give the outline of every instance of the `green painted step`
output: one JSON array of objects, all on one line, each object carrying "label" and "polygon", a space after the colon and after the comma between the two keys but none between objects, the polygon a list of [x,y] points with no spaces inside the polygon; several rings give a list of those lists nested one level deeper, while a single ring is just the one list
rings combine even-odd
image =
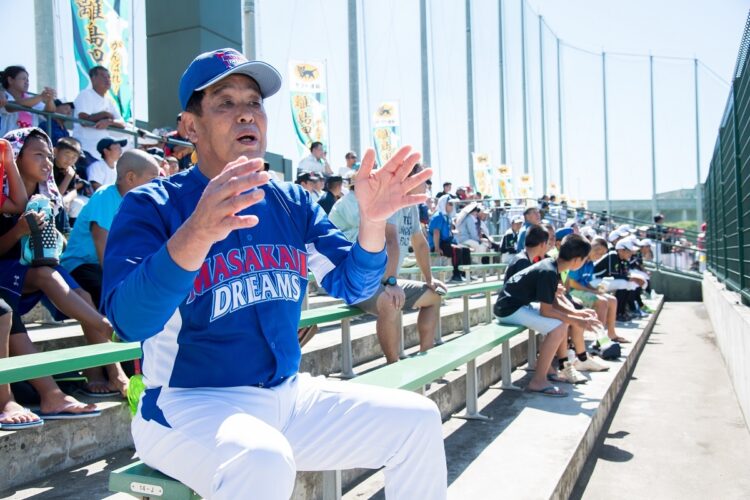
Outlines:
[{"label": "green painted step", "polygon": [[149,467],[142,462],[139,461],[111,472],[109,476],[109,490],[115,492],[120,492],[147,498],[159,498],[165,500],[189,500],[200,499],[201,497],[185,485]]},{"label": "green painted step", "polygon": [[434,381],[455,368],[464,364],[508,340],[518,334],[526,331],[526,327],[502,325],[493,323],[472,330],[471,332],[434,348],[424,353],[419,354],[359,376],[350,382],[384,387],[416,390],[429,383]]}]

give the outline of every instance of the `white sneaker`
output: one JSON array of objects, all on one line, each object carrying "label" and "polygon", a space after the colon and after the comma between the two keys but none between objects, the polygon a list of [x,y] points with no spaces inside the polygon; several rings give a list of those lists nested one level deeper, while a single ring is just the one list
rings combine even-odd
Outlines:
[{"label": "white sneaker", "polygon": [[563,369],[559,371],[559,376],[567,382],[573,384],[582,384],[588,382],[588,379],[577,370],[574,365],[569,362],[565,362]]},{"label": "white sneaker", "polygon": [[593,359],[592,356],[588,355],[586,361],[581,361],[578,359],[575,360],[573,365],[575,369],[579,371],[590,372],[598,372],[607,371],[611,368],[604,364],[598,362]]}]

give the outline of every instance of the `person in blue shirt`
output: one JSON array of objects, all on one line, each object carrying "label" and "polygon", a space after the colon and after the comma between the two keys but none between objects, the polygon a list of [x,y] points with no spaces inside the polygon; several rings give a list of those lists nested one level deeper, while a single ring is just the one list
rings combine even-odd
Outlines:
[{"label": "person in blue shirt", "polygon": [[466,247],[462,247],[457,244],[452,228],[452,216],[454,209],[454,204],[450,195],[446,194],[437,199],[437,211],[433,214],[428,227],[428,242],[430,246],[430,251],[446,257],[450,257],[453,267],[452,278],[448,281],[454,283],[465,281],[463,274],[459,269],[460,265],[471,264],[470,249]]},{"label": "person in blue shirt", "polygon": [[144,391],[131,427],[137,452],[143,462],[186,484],[202,497],[218,499],[258,498],[287,500],[292,494],[297,470],[333,470],[360,467],[385,469],[387,497],[446,499],[447,476],[439,410],[430,400],[414,393],[325,380],[298,373],[301,353],[296,333],[309,270],[330,294],[352,304],[371,296],[377,288],[387,260],[384,249],[386,220],[400,208],[424,201],[425,195],[407,193],[431,175],[429,169],[406,179],[419,157],[404,146],[379,170],[373,172],[374,152],[368,149],[355,178],[360,224],[357,241],[350,244],[300,186],[272,181],[263,169],[267,123],[264,101],[279,90],[282,80],[276,69],[261,61],[248,61],[235,49],[223,49],[198,55],[181,77],[179,94],[187,138],[196,146],[198,166],[135,189],[126,195],[111,227],[104,256],[103,305],[118,334],[126,340],[142,342]]},{"label": "person in blue shirt", "polygon": [[[72,136],[66,127],[66,123],[63,119],[55,118],[48,124],[47,120],[40,121],[39,128],[40,128],[49,134],[51,130],[51,134],[50,137],[54,146],[57,146],[59,139]],[[54,103],[56,107],[55,113],[68,116],[72,116],[75,106],[73,102],[64,102],[59,99],[55,99]]]},{"label": "person in blue shirt", "polygon": [[68,244],[61,257],[61,264],[71,275],[81,287],[91,295],[94,304],[99,308],[101,295],[103,257],[108,235],[112,222],[125,194],[137,187],[151,181],[159,175],[159,165],[153,156],[141,150],[131,150],[124,153],[116,165],[117,179],[115,184],[108,185],[95,192],[79,214],[77,221],[68,240]]}]

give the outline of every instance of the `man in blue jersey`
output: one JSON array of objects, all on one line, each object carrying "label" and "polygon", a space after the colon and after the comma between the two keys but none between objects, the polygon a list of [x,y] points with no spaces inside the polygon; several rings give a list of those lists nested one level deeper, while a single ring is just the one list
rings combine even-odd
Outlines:
[{"label": "man in blue jersey", "polygon": [[431,175],[430,169],[408,178],[420,156],[403,147],[380,169],[373,173],[374,153],[369,149],[356,176],[356,194],[361,218],[357,243],[351,244],[328,220],[323,211],[300,186],[272,181],[263,170],[267,122],[263,101],[279,90],[282,78],[274,68],[260,61],[249,62],[234,49],[223,49],[198,56],[182,75],[179,92],[187,138],[196,146],[198,166],[131,191],[124,199],[110,230],[104,261],[103,304],[112,323],[123,339],[142,342],[145,390],[132,426],[136,450],[145,463],[185,483],[202,496],[217,499],[259,498],[272,500],[291,497],[296,471],[385,467],[387,497],[445,499],[447,478],[440,415],[434,403],[414,393],[325,380],[298,373],[301,354],[297,338],[297,327],[309,268],[327,292],[352,304],[374,294],[385,267],[385,221],[400,208],[422,202],[426,195],[407,193]]}]

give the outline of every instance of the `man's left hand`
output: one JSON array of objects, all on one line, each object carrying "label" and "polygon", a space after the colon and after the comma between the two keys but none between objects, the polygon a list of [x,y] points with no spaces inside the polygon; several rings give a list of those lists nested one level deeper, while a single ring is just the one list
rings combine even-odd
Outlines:
[{"label": "man's left hand", "polygon": [[427,286],[432,290],[437,293],[437,291],[440,287],[443,291],[447,291],[447,288],[445,284],[441,281],[433,278],[431,281],[426,283]]},{"label": "man's left hand", "polygon": [[401,208],[422,203],[427,199],[427,193],[409,194],[410,190],[429,179],[432,174],[432,169],[426,169],[411,177],[409,175],[421,156],[417,153],[409,154],[412,148],[408,146],[404,146],[381,168],[373,171],[375,160],[375,154],[373,149],[367,149],[355,178],[355,194],[358,201],[361,220],[373,222],[383,222]]}]

